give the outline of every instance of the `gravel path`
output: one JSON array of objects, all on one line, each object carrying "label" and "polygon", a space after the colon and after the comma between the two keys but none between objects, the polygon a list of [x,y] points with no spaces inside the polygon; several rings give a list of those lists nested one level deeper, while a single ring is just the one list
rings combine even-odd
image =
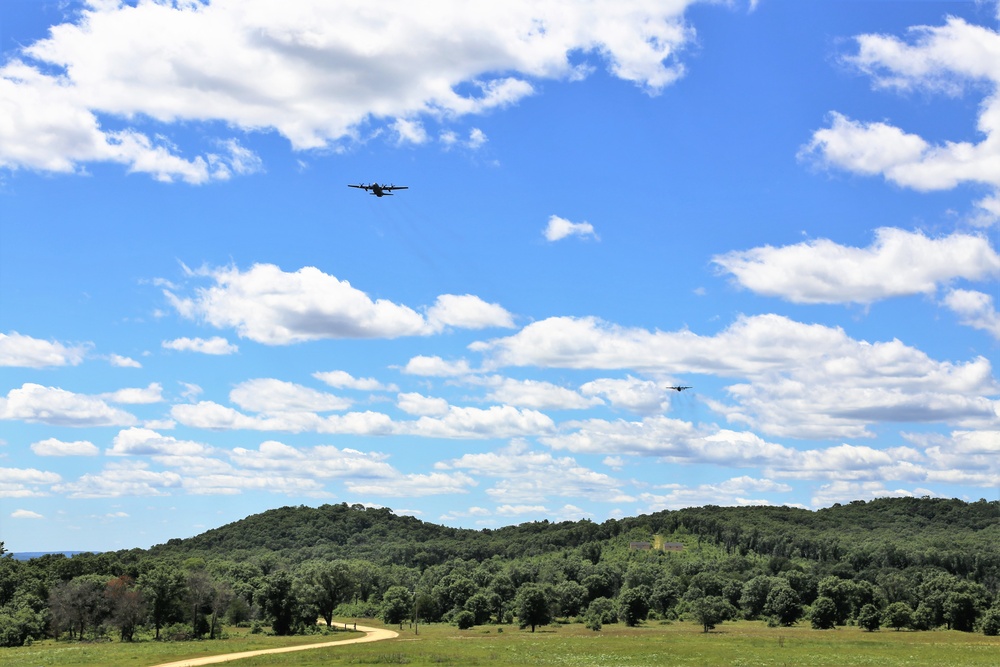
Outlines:
[{"label": "gravel path", "polygon": [[267,654],[283,653],[360,643],[379,641],[398,637],[398,633],[391,630],[368,627],[358,625],[356,629],[366,633],[364,637],[312,644],[270,649],[265,649],[192,658],[160,664],[153,667],[193,667],[225,662]]}]

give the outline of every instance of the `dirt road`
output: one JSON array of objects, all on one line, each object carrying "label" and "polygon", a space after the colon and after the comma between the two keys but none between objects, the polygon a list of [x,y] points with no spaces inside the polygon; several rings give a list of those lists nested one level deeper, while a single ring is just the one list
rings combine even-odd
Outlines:
[{"label": "dirt road", "polygon": [[366,633],[364,637],[319,643],[271,649],[265,649],[187,659],[159,664],[154,667],[193,667],[225,662],[267,654],[283,653],[359,643],[379,641],[397,637],[398,633],[391,630],[362,626],[358,625],[356,629]]}]

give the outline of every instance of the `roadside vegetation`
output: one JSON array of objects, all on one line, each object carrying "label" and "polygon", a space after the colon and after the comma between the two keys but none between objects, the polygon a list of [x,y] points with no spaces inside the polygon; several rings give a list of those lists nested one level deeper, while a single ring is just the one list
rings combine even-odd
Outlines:
[{"label": "roadside vegetation", "polygon": [[[545,664],[554,633],[571,644],[564,651],[639,651],[642,643],[669,642],[690,653],[692,664],[714,664],[698,656],[717,644],[720,651],[772,651],[779,640],[817,650],[827,642],[837,643],[837,665],[845,642],[893,659],[894,652],[955,645],[973,661],[925,664],[997,664],[1000,659],[1000,502],[899,498],[839,505],[816,512],[784,507],[698,508],[603,522],[537,522],[483,531],[452,529],[362,506],[287,507],[259,514],[187,540],[173,540],[150,549],[28,559],[0,558],[0,646],[0,664],[116,664],[119,655],[132,655],[130,664],[148,664],[196,654],[224,653],[284,641],[322,641],[317,635],[362,618],[409,630],[415,617],[422,634],[412,636],[400,660],[434,660],[410,654],[412,646],[474,638],[479,664],[493,662],[490,651],[519,651],[539,638],[537,664]],[[390,649],[365,646],[351,654],[377,656]],[[101,656],[96,661],[64,662],[59,656]],[[654,548],[665,541],[678,545],[673,552]],[[791,655],[786,664],[834,664],[802,661]],[[977,650],[992,662],[976,663]]]}]

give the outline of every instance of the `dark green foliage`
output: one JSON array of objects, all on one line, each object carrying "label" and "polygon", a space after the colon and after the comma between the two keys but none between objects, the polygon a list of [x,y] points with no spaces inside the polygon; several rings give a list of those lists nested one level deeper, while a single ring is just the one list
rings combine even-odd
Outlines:
[{"label": "dark green foliage", "polygon": [[812,628],[817,629],[831,629],[835,627],[837,618],[837,607],[834,601],[829,598],[821,596],[817,598],[813,604],[809,613],[809,618]]},{"label": "dark green foliage", "polygon": [[[882,614],[881,620],[883,624],[896,630],[911,626],[913,622],[913,610],[904,602],[894,602],[885,609]],[[861,623],[859,617],[859,624]]]},{"label": "dark green foliage", "polygon": [[763,612],[773,620],[774,624],[785,626],[790,626],[796,623],[802,615],[803,611],[798,594],[782,579],[778,579],[776,583],[772,586],[767,596]]},{"label": "dark green foliage", "polygon": [[467,610],[463,610],[454,615],[454,621],[460,630],[463,630],[471,628],[475,625],[475,617],[473,613]]},{"label": "dark green foliage", "polygon": [[[878,617],[883,626],[988,630],[997,621],[991,610],[1000,576],[1000,503],[898,498],[839,505],[817,512],[785,507],[700,507],[603,522],[533,522],[492,530],[457,530],[361,506],[288,507],[262,513],[187,540],[175,540],[148,550],[44,556],[24,563],[0,557],[0,629],[1,641],[18,641],[33,618],[47,620],[50,633],[88,639],[113,627],[125,641],[142,626],[160,636],[160,628],[176,627],[175,637],[215,636],[221,620],[271,623],[282,633],[312,628],[317,617],[384,615],[394,586],[407,592],[407,619],[416,600],[421,621],[456,621],[463,611],[472,614],[475,623],[512,622],[516,613],[527,626],[518,591],[541,590],[547,614],[569,618],[583,616],[591,627],[614,622],[637,623],[651,610],[660,618],[693,617],[695,608],[710,597],[738,607],[744,618],[767,618],[771,624],[793,624],[810,605],[809,620],[822,626],[871,622],[871,608],[887,611],[898,602],[913,610],[910,624],[893,626],[884,613]],[[653,541],[654,534],[687,545],[682,553],[628,550],[628,541]],[[277,595],[274,588],[285,577],[291,593]]]},{"label": "dark green foliage", "polygon": [[399,624],[401,630],[403,622],[409,618],[412,610],[412,603],[413,595],[407,588],[400,586],[392,586],[383,594],[380,618],[387,624]]},{"label": "dark green foliage", "polygon": [[[858,626],[867,631],[872,632],[878,630],[881,626],[882,619],[878,610],[874,605],[869,603],[864,605],[859,611],[857,618]],[[894,603],[897,604],[905,604],[903,603]]]},{"label": "dark green foliage", "polygon": [[1000,607],[995,605],[985,612],[980,623],[980,628],[983,634],[989,636],[995,636],[1000,635]]},{"label": "dark green foliage", "polygon": [[706,595],[690,602],[689,611],[693,618],[703,626],[703,631],[707,632],[726,620],[730,620],[736,616],[736,608],[723,598],[715,595]]},{"label": "dark green foliage", "polygon": [[276,635],[288,635],[293,633],[299,625],[309,621],[308,617],[304,617],[302,606],[294,593],[292,576],[286,571],[282,570],[273,573],[266,578],[261,594],[262,607],[271,619],[272,629]]},{"label": "dark green foliage", "polygon": [[604,624],[613,623],[618,621],[617,613],[615,605],[613,601],[607,598],[601,597],[591,601],[586,613],[586,618],[595,618]]},{"label": "dark green foliage", "polygon": [[648,598],[650,593],[648,586],[641,585],[636,587],[622,589],[618,599],[619,618],[629,627],[633,627],[646,620],[650,607]]},{"label": "dark green foliage", "polygon": [[540,585],[528,583],[522,586],[518,591],[515,601],[516,614],[523,627],[530,626],[533,633],[536,627],[547,625],[552,621],[549,601],[544,589]]}]

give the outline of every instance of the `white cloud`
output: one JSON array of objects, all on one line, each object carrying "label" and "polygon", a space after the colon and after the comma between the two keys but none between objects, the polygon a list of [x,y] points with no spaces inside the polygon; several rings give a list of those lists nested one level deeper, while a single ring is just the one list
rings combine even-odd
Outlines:
[{"label": "white cloud", "polygon": [[891,228],[879,228],[873,245],[866,248],[848,247],[823,239],[778,248],[766,246],[744,251],[736,251],[714,257],[713,262],[734,276],[738,284],[757,293],[784,298],[795,303],[867,303],[892,297],[917,294],[932,294],[938,286],[955,279],[982,280],[1000,276],[1000,257],[984,236],[957,234],[933,240],[922,234]]},{"label": "white cloud", "polygon": [[62,426],[124,426],[136,423],[136,418],[132,415],[109,405],[101,398],[73,393],[59,388],[47,387],[33,383],[24,383],[21,388],[9,390],[6,398],[0,398],[0,419],[8,419]]},{"label": "white cloud", "polygon": [[356,378],[347,372],[340,370],[335,371],[321,372],[313,372],[312,376],[317,379],[332,387],[358,390],[365,391],[397,391],[398,389],[394,384],[384,385],[374,378]]},{"label": "white cloud", "polygon": [[495,402],[540,410],[551,409],[570,409],[579,410],[605,404],[600,398],[586,396],[576,391],[547,382],[535,380],[516,380],[512,378],[496,378],[490,383],[491,387],[485,398]]},{"label": "white cloud", "polygon": [[514,326],[513,319],[510,313],[497,304],[490,304],[473,295],[442,295],[438,297],[435,303],[427,312],[427,318],[434,328],[454,327],[470,329],[479,329],[491,327],[501,327],[510,328]]},{"label": "white cloud", "polygon": [[99,449],[92,443],[88,441],[78,441],[66,442],[53,438],[49,438],[44,440],[32,443],[30,447],[33,453],[39,456],[95,456],[99,454]]},{"label": "white cloud", "polygon": [[448,412],[441,416],[423,416],[412,422],[402,422],[396,425],[395,431],[400,434],[416,435],[423,437],[457,439],[479,439],[508,438],[546,433],[553,431],[555,426],[551,418],[541,412],[505,406],[492,406],[486,409],[450,406]]},{"label": "white cloud", "polygon": [[188,456],[201,455],[208,452],[209,448],[203,444],[191,441],[184,441],[168,436],[164,436],[151,429],[136,427],[120,431],[114,438],[112,447],[105,452],[109,455],[116,456],[157,455],[166,456]]},{"label": "white cloud", "polygon": [[548,241],[553,242],[572,236],[587,237],[598,238],[592,225],[587,222],[575,223],[555,215],[551,215],[543,234]]},{"label": "white cloud", "polygon": [[61,481],[61,476],[57,473],[39,470],[31,468],[27,469],[19,468],[0,468],[0,497],[13,498],[36,497],[48,495],[50,486],[57,484]]},{"label": "white cloud", "polygon": [[9,335],[0,333],[0,367],[19,367],[40,368],[54,366],[78,365],[82,362],[89,346],[85,345],[68,346],[58,342],[41,340],[12,331]]},{"label": "white cloud", "polygon": [[621,482],[605,474],[588,469],[571,457],[557,458],[546,452],[531,451],[522,443],[515,443],[499,451],[476,454],[467,454],[459,458],[436,464],[437,468],[444,470],[466,470],[477,475],[498,478],[496,484],[485,492],[492,498],[500,502],[519,503],[529,503],[542,502],[551,497],[577,497],[608,500],[622,498]]},{"label": "white cloud", "polygon": [[642,493],[641,498],[648,506],[648,511],[657,511],[665,509],[679,509],[707,505],[735,506],[748,505],[769,505],[773,503],[763,499],[752,499],[746,496],[757,493],[786,493],[792,490],[790,486],[765,479],[758,479],[745,476],[727,480],[717,484],[703,484],[696,487],[691,487],[680,484],[668,484],[660,487],[665,493]]},{"label": "white cloud", "polygon": [[234,267],[204,271],[216,283],[213,287],[197,289],[195,297],[181,298],[168,291],[164,293],[182,316],[201,319],[218,328],[235,328],[240,336],[269,345],[280,345],[311,340],[338,338],[389,338],[432,335],[447,326],[477,329],[492,326],[511,326],[511,316],[498,305],[486,303],[474,296],[441,295],[430,309],[426,318],[412,308],[382,299],[373,300],[364,292],[314,267],[305,267],[293,273],[285,272],[275,265],[257,264],[244,272]]},{"label": "white cloud", "polygon": [[992,296],[981,292],[968,290],[954,289],[944,296],[944,304],[961,317],[961,323],[974,328],[984,330],[994,338],[1000,341],[1000,314],[997,310]]},{"label": "white cloud", "polygon": [[593,68],[585,60],[592,56],[603,60],[612,74],[655,94],[684,74],[678,55],[694,37],[682,14],[694,0],[569,3],[556,0],[479,3],[473,10],[457,0],[422,7],[402,0],[386,0],[376,8],[359,1],[331,4],[314,0],[298,0],[277,6],[265,0],[217,0],[211,3],[90,3],[74,22],[52,27],[47,38],[20,49],[20,60],[10,60],[0,71],[0,95],[11,119],[0,134],[0,166],[72,173],[88,162],[116,162],[159,179],[201,183],[259,169],[259,158],[229,138],[190,160],[164,139],[153,140],[140,130],[146,118],[160,123],[209,122],[250,131],[275,130],[299,150],[317,148],[355,137],[368,125],[394,127],[397,137],[423,142],[422,116],[447,119],[510,105],[534,92],[533,79],[579,79]]},{"label": "white cloud", "polygon": [[399,144],[404,144],[408,143],[417,144],[422,144],[428,141],[428,137],[427,132],[419,121],[410,120],[399,118],[393,123],[392,130],[397,134]]},{"label": "white cloud", "polygon": [[398,478],[399,472],[386,462],[387,456],[379,453],[366,453],[351,449],[340,449],[332,446],[324,445],[301,450],[277,441],[265,441],[255,450],[236,447],[230,454],[230,460],[240,468],[270,475],[277,474],[313,479],[339,478],[357,480]]},{"label": "white cloud", "polygon": [[111,498],[129,496],[168,496],[171,491],[182,488],[183,483],[182,476],[172,471],[150,471],[145,463],[133,462],[129,464],[112,466],[96,474],[87,473],[74,482],[52,485],[53,492],[66,495],[71,498]]},{"label": "white cloud", "polygon": [[660,383],[647,380],[642,380],[629,376],[624,379],[603,378],[588,382],[580,387],[581,393],[587,396],[602,396],[616,408],[622,408],[640,414],[646,415],[664,412],[669,404],[667,389]]},{"label": "white cloud", "polygon": [[236,353],[238,350],[238,346],[230,343],[225,338],[219,337],[213,337],[209,339],[181,337],[177,339],[167,341],[163,341],[162,346],[166,349],[170,349],[178,351],[188,351],[211,355],[227,355]]},{"label": "white cloud", "polygon": [[400,474],[384,480],[360,481],[346,481],[345,485],[353,493],[386,497],[421,497],[435,495],[462,493],[467,493],[470,487],[476,486],[475,480],[463,473],[433,473],[429,474]]},{"label": "white cloud", "polygon": [[124,368],[142,368],[142,364],[139,362],[131,358],[116,354],[110,354],[108,359],[112,366]]},{"label": "white cloud", "polygon": [[397,406],[407,414],[424,416],[439,417],[447,415],[449,411],[450,406],[446,400],[441,398],[429,397],[413,392],[400,393],[397,398]]},{"label": "white cloud", "polygon": [[350,407],[351,401],[340,397],[296,384],[275,379],[262,378],[242,382],[230,392],[230,400],[241,408],[254,412],[270,414],[289,412],[321,412],[345,410]]},{"label": "white cloud", "polygon": [[951,17],[941,26],[920,26],[909,29],[909,42],[882,33],[857,36],[858,52],[844,60],[871,76],[878,87],[905,91],[924,90],[958,96],[967,83],[986,82],[991,92],[981,104],[976,129],[984,138],[978,143],[951,140],[936,144],[887,123],[854,121],[839,113],[833,113],[830,127],[816,131],[802,154],[817,157],[821,163],[868,175],[880,174],[893,183],[922,191],[951,189],[963,183],[983,184],[993,188],[993,193],[979,202],[984,222],[1000,219],[1000,140],[1000,69],[996,65],[1000,41],[1000,33],[985,27],[968,24],[963,19]]},{"label": "white cloud", "polygon": [[401,372],[412,375],[436,377],[453,377],[466,375],[472,372],[466,360],[447,361],[437,356],[429,356],[419,355],[410,359]]},{"label": "white cloud", "polygon": [[30,510],[19,509],[14,511],[10,515],[10,517],[16,519],[45,519],[44,515]]},{"label": "white cloud", "polygon": [[195,404],[179,404],[171,407],[171,417],[185,426],[217,430],[285,431],[294,433],[309,432],[361,435],[385,435],[393,432],[393,422],[387,415],[369,411],[323,417],[311,412],[286,412],[253,416],[242,413],[232,408],[209,401],[202,401]]},{"label": "white cloud", "polygon": [[656,374],[697,373],[741,378],[747,381],[726,388],[736,405],[705,399],[708,406],[735,422],[750,425],[772,435],[818,438],[866,437],[866,426],[878,422],[938,421],[961,427],[993,427],[1000,418],[1000,402],[990,397],[1000,393],[988,360],[982,356],[963,363],[936,361],[921,351],[896,340],[872,343],[851,339],[842,329],[802,323],[774,314],[741,318],[714,336],[701,336],[689,331],[665,332],[619,327],[594,318],[555,317],[533,323],[510,337],[472,344],[469,348],[486,353],[485,367],[528,366],[586,369],[628,369]]},{"label": "white cloud", "polygon": [[115,391],[110,393],[102,394],[99,397],[110,402],[128,404],[152,404],[164,401],[162,394],[162,386],[158,383],[152,383],[145,388],[128,388]]},{"label": "white cloud", "polygon": [[883,481],[854,482],[838,481],[823,485],[812,497],[811,503],[814,508],[827,507],[835,503],[846,503],[856,500],[871,500],[883,497],[912,497],[935,496],[933,492],[923,488],[917,488],[912,490],[902,489],[888,489]]}]

